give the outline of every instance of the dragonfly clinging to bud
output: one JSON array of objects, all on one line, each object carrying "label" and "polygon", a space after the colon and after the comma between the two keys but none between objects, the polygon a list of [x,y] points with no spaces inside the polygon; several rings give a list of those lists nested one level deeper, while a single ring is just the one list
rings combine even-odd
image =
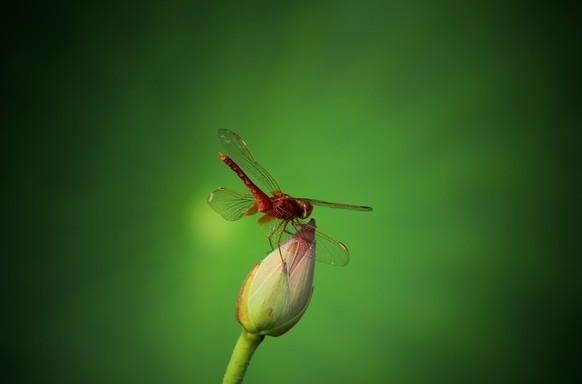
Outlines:
[{"label": "dragonfly clinging to bud", "polygon": [[[272,249],[274,237],[278,248],[284,234],[297,233],[310,224],[305,221],[312,213],[315,206],[344,209],[358,211],[373,211],[369,206],[335,203],[307,198],[297,198],[283,192],[273,177],[256,160],[242,138],[232,130],[220,129],[217,133],[226,153],[219,153],[220,159],[236,173],[251,194],[244,194],[225,188],[219,188],[211,193],[208,199],[209,205],[226,220],[233,221],[258,213],[262,214],[258,221],[262,224],[273,223],[268,236]],[[349,261],[349,250],[344,244],[314,228],[319,247],[317,260],[334,265],[346,265]]]}]

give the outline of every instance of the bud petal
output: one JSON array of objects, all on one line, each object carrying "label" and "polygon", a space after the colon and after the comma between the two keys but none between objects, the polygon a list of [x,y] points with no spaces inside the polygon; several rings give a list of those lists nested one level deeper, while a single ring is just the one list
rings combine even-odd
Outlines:
[{"label": "bud petal", "polygon": [[315,222],[312,218],[310,225],[306,226],[278,248],[273,251],[250,272],[242,286],[237,303],[237,319],[247,332],[255,334],[278,336],[283,334],[295,325],[307,308],[312,295],[313,289],[315,246],[314,235]]}]

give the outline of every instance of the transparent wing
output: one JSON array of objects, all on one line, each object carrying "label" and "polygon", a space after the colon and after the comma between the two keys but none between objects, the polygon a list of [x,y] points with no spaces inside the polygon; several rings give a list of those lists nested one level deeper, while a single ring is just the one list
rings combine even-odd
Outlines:
[{"label": "transparent wing", "polygon": [[238,220],[252,209],[255,203],[255,200],[253,196],[236,192],[225,188],[218,188],[209,195],[208,200],[208,204],[219,214],[225,219],[229,221],[234,221]]},{"label": "transparent wing", "polygon": [[315,227],[309,224],[296,223],[288,227],[285,237],[290,236],[289,227],[293,229],[294,233],[297,233],[301,228],[312,227],[315,231],[316,250],[315,255],[316,260],[323,263],[336,266],[346,266],[349,262],[349,252],[348,248],[345,244],[322,232]]},{"label": "transparent wing", "polygon": [[289,221],[273,220],[268,227],[270,230],[268,235],[270,243],[273,249],[285,243],[290,237],[295,235],[300,232],[302,228],[309,227],[313,228],[315,235],[316,246],[315,257],[317,261],[336,266],[346,266],[349,262],[349,252],[348,248],[345,244],[322,232],[314,225],[309,224],[311,221],[307,223],[303,223],[296,219]]},{"label": "transparent wing", "polygon": [[244,140],[239,135],[232,131],[227,129],[219,129],[218,132],[219,138],[224,148],[227,155],[235,161],[251,179],[254,182],[261,188],[272,193],[279,192],[281,189],[273,177],[269,174],[267,170],[258,163],[252,154]]},{"label": "transparent wing", "polygon": [[348,204],[328,202],[314,199],[305,198],[301,198],[302,200],[306,200],[314,205],[327,207],[332,208],[352,210],[359,211],[372,211],[373,209],[372,207],[366,206]]},{"label": "transparent wing", "polygon": [[316,248],[316,260],[328,264],[336,266],[346,266],[349,262],[350,255],[348,247],[343,242],[339,241],[317,229],[315,230]]}]

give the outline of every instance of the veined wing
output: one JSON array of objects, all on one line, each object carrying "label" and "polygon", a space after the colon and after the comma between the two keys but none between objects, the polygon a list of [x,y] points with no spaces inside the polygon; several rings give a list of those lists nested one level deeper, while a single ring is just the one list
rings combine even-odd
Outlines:
[{"label": "veined wing", "polygon": [[301,228],[310,227],[314,228],[315,234],[316,247],[315,256],[316,260],[323,263],[336,266],[346,266],[349,262],[349,249],[345,244],[322,232],[314,226],[308,224],[294,223],[295,231],[299,231]]},{"label": "veined wing", "polygon": [[359,205],[336,203],[313,199],[305,198],[301,198],[302,200],[306,200],[314,205],[332,208],[351,210],[360,211],[372,211],[373,209],[372,207]]},{"label": "veined wing", "polygon": [[277,247],[286,242],[290,237],[298,234],[304,228],[309,227],[313,229],[315,234],[316,248],[315,256],[317,261],[336,266],[346,266],[349,262],[349,252],[348,248],[345,244],[322,232],[313,224],[300,222],[296,219],[291,221],[274,221],[270,226],[269,238],[272,246]]},{"label": "veined wing", "polygon": [[348,247],[343,242],[339,241],[317,229],[315,230],[316,248],[316,260],[328,264],[336,266],[345,266],[349,263],[350,255]]},{"label": "veined wing", "polygon": [[224,148],[227,155],[235,161],[252,180],[255,183],[260,187],[272,194],[280,191],[280,187],[272,176],[268,172],[268,171],[257,162],[243,139],[239,135],[232,131],[227,129],[219,129],[218,132],[219,138]]},{"label": "veined wing", "polygon": [[208,200],[208,204],[219,214],[225,219],[229,221],[234,221],[238,220],[250,211],[255,204],[255,200],[253,196],[236,192],[225,188],[218,188],[209,195]]}]

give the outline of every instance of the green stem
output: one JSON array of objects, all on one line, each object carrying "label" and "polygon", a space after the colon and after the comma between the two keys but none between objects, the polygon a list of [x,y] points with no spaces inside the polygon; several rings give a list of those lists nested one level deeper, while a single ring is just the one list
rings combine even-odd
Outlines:
[{"label": "green stem", "polygon": [[245,373],[251,358],[256,349],[263,340],[265,336],[247,333],[244,328],[234,348],[223,379],[223,384],[235,384],[242,383]]}]

